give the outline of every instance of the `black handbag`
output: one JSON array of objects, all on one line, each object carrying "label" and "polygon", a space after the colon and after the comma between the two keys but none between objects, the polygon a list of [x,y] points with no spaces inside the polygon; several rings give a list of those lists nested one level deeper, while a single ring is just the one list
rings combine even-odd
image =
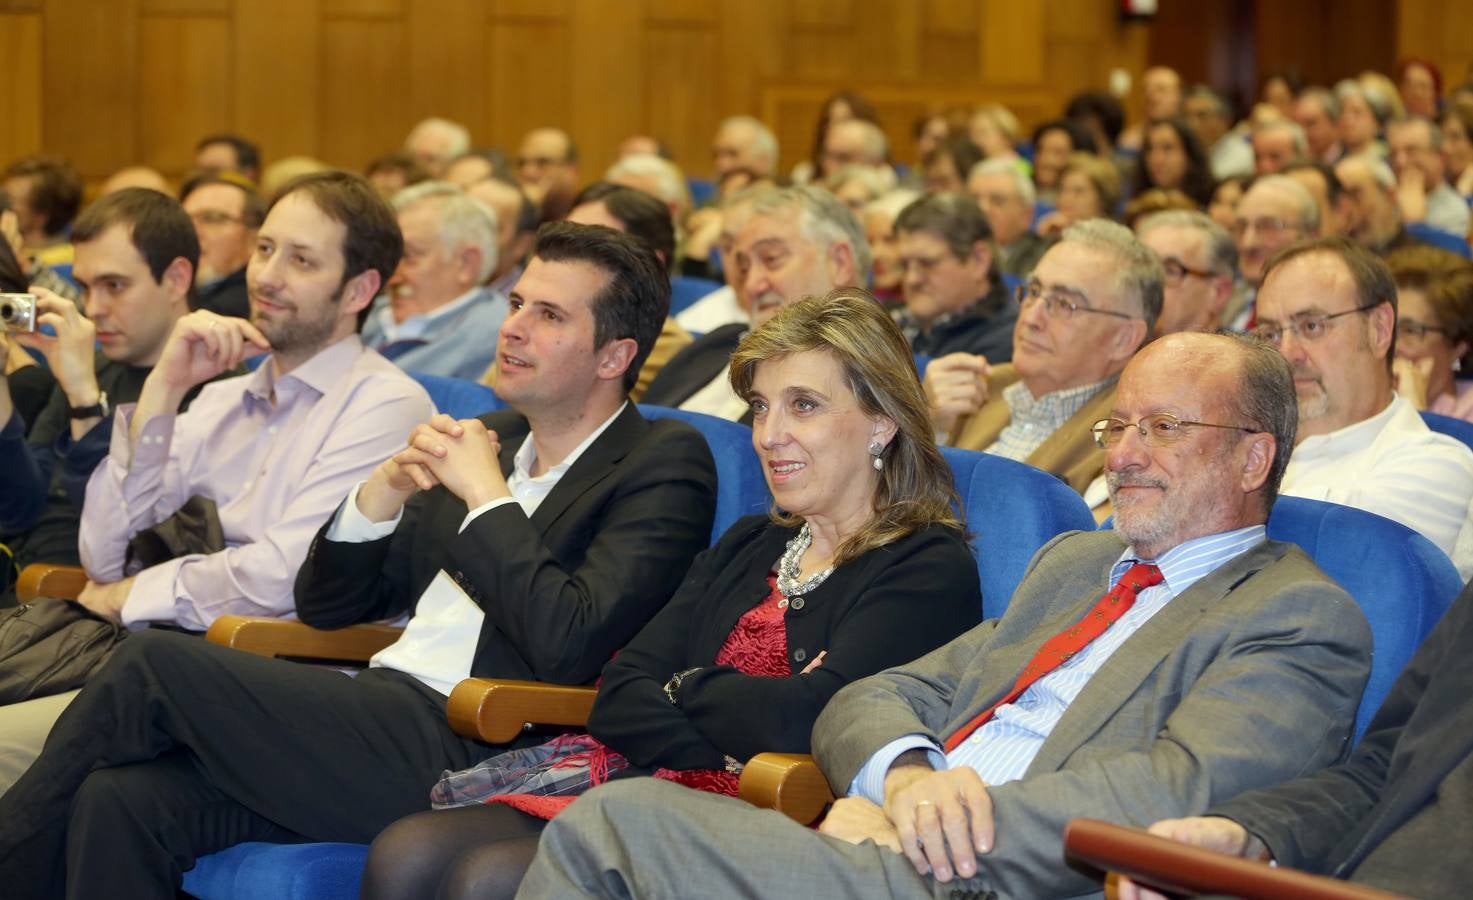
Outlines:
[{"label": "black handbag", "polygon": [[121,626],[97,616],[75,601],[50,598],[40,598],[0,612],[0,706],[56,694],[81,687],[102,665],[128,631]]}]

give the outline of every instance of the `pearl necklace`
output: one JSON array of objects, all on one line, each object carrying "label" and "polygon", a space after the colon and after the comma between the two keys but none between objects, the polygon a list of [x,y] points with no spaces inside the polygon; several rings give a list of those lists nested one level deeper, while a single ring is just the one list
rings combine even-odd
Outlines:
[{"label": "pearl necklace", "polygon": [[800,595],[808,593],[823,583],[833,571],[832,565],[803,581],[799,581],[801,557],[812,544],[812,533],[806,521],[797,534],[788,542],[778,567],[777,587],[784,597],[778,604],[779,608],[786,608],[790,600]]}]

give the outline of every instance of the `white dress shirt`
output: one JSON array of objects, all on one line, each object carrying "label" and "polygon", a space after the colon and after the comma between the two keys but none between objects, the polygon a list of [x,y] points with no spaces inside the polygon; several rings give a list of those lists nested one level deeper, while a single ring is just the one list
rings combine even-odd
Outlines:
[{"label": "white dress shirt", "polygon": [[687,331],[697,334],[708,333],[728,324],[749,322],[749,314],[729,284],[722,287],[702,297],[674,317],[677,323]]},{"label": "white dress shirt", "polygon": [[884,778],[898,756],[913,749],[926,749],[932,766],[938,770],[970,766],[990,786],[1021,779],[1050,734],[1074,700],[1111,656],[1141,627],[1178,595],[1225,563],[1266,541],[1266,526],[1257,525],[1183,542],[1153,561],[1138,558],[1129,547],[1111,569],[1109,584],[1111,589],[1136,562],[1154,562],[1162,572],[1163,582],[1139,592],[1133,606],[1102,634],[1073,657],[1029,686],[1014,702],[999,707],[994,715],[951,752],[945,753],[929,738],[916,734],[902,736],[880,748],[858,771],[847,793],[862,796],[878,804],[884,803]]},{"label": "white dress shirt", "polygon": [[[447,697],[455,685],[469,676],[485,613],[442,568],[426,588],[398,641],[371,657],[369,667],[384,667],[408,673]],[[529,433],[515,455],[513,471],[506,481],[512,497],[493,500],[468,512],[458,531],[463,532],[480,514],[515,501],[529,518],[574,463],[627,407],[627,401],[556,465],[537,477],[530,474],[537,461],[533,433]],[[402,517],[402,509],[392,520],[374,524],[358,510],[357,497],[361,483],[342,504],[327,534],[328,541],[365,542],[390,535]]]},{"label": "white dress shirt", "polygon": [[1455,557],[1457,537],[1468,521],[1470,504],[1473,500],[1473,452],[1458,440],[1431,431],[1409,401],[1393,394],[1392,402],[1378,414],[1329,434],[1307,437],[1295,447],[1280,489],[1281,495],[1321,500],[1359,508],[1395,520],[1423,534],[1457,562],[1465,573],[1470,562]]},{"label": "white dress shirt", "polygon": [[697,412],[732,421],[739,421],[746,414],[750,403],[738,396],[731,386],[728,369],[722,369],[712,380],[681,403],[678,407],[684,411]]}]

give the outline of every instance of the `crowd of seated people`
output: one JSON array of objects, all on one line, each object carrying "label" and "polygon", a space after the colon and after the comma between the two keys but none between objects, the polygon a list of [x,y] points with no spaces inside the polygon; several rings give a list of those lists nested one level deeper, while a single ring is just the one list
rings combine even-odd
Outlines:
[{"label": "crowd of seated people", "polygon": [[[1473,731],[1473,718],[1447,696],[1471,597],[1462,597],[1417,657],[1359,750],[1350,739],[1373,648],[1365,619],[1343,589],[1265,526],[1279,496],[1331,502],[1399,521],[1473,578],[1473,443],[1473,354],[1473,84],[1445,91],[1436,66],[1414,60],[1323,86],[1273,72],[1250,109],[1160,66],[1143,73],[1144,117],[1128,123],[1118,96],[1087,91],[1030,128],[998,102],[942,106],[901,124],[853,90],[829,96],[791,170],[768,123],[747,114],[722,118],[712,138],[709,181],[682,170],[658,135],[630,134],[605,172],[588,172],[574,134],[554,124],[492,140],[448,119],[427,118],[358,173],[283,152],[270,166],[246,136],[206,135],[182,179],[130,165],[90,190],[67,159],[38,153],[0,169],[0,291],[34,295],[38,329],[0,329],[0,632],[21,619],[14,579],[31,562],[80,566],[77,615],[124,626],[124,637],[68,686],[0,702],[0,881],[7,896],[83,896],[98,883],[168,897],[198,860],[245,841],[371,843],[363,896],[926,896],[947,881],[963,896],[1075,896],[1103,891],[1100,873],[1062,865],[1062,825],[1076,815],[1135,825],[1190,842],[1432,897],[1456,883],[1457,865],[1410,865],[1457,831],[1446,819],[1473,785],[1466,739],[1425,784],[1399,766],[1429,739]],[[1104,526],[1041,547],[998,618],[981,623],[976,550],[941,450],[998,456],[1055,475]],[[494,745],[456,732],[444,710],[457,683],[483,677],[599,687],[586,728]],[[356,675],[223,649],[197,635],[231,614],[293,619],[322,630],[393,620],[404,629]],[[816,830],[736,799],[738,774],[761,751],[811,753],[838,798]],[[749,435],[773,508],[711,535],[717,468],[699,430],[648,407],[677,409]],[[437,377],[484,384],[503,408],[472,419],[437,412],[426,389]],[[1354,848],[1297,834],[1286,819],[1343,834],[1354,806],[1386,821]],[[1400,778],[1416,782],[1417,803],[1390,803]]]}]

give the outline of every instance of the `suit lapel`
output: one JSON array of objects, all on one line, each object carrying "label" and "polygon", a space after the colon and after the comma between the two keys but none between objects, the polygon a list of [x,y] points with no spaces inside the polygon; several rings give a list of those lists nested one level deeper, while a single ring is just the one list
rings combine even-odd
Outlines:
[{"label": "suit lapel", "polygon": [[1135,696],[1165,657],[1191,641],[1192,633],[1202,615],[1216,606],[1237,584],[1282,556],[1286,546],[1270,543],[1256,547],[1213,571],[1162,607],[1104,663],[1062,715],[1030,766],[1027,775],[1055,771]]},{"label": "suit lapel", "polygon": [[610,474],[618,463],[637,443],[651,425],[639,414],[636,405],[631,402],[558,481],[554,488],[540,504],[530,521],[544,535],[553,522],[566,511],[572,503],[584,495],[592,485]]},{"label": "suit lapel", "polygon": [[[1097,474],[1103,469],[1104,453],[1095,443],[1094,438],[1088,429],[1095,422],[1107,416],[1114,402],[1115,387],[1112,383],[1089,400],[1079,411],[1056,430],[1028,457],[1028,463],[1068,481],[1081,494]],[[1074,471],[1081,463],[1095,456],[1095,463],[1087,467],[1087,473],[1083,475]],[[1083,477],[1083,484],[1074,483]]]}]

